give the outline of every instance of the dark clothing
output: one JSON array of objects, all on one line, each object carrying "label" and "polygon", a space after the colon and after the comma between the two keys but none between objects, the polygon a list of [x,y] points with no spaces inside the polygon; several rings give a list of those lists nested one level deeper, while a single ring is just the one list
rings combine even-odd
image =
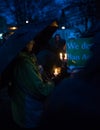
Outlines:
[{"label": "dark clothing", "polygon": [[55,66],[61,66],[62,65],[61,62],[56,55],[56,54],[51,51],[47,49],[45,49],[41,51],[37,54],[37,59],[39,64],[43,66],[44,70],[48,76],[49,77],[51,77],[53,73],[54,70],[53,70]]},{"label": "dark clothing", "polygon": [[62,62],[60,58],[60,53],[66,53],[66,51],[64,47],[65,47],[66,43],[64,39],[60,39],[59,41],[56,41],[55,38],[52,38],[49,42],[48,49],[45,49],[41,51],[37,54],[37,58],[39,62],[39,64],[43,65],[44,69],[50,76],[51,78],[52,76],[52,75],[54,72],[54,68],[57,67],[62,67]]},{"label": "dark clothing", "polygon": [[65,46],[66,42],[64,39],[60,39],[59,41],[56,41],[55,38],[52,38],[49,43],[51,51],[52,51],[56,54],[58,55],[60,52],[64,52],[65,50],[62,48]]},{"label": "dark clothing", "polygon": [[[63,130],[64,129],[70,129],[83,130],[90,129],[88,130],[94,129],[92,130],[100,129],[100,41],[99,43],[100,36],[100,32],[97,32],[94,36],[94,43],[91,48],[91,50],[93,54],[89,60],[87,62],[83,70],[77,73],[74,77],[75,78],[65,79],[57,86],[55,90],[50,97],[47,102],[45,108],[45,110],[41,125],[43,129],[47,130],[48,129],[58,129],[58,128]],[[99,29],[100,27],[100,23],[98,27]]]},{"label": "dark clothing", "polygon": [[59,129],[57,128],[63,129],[67,129],[71,128],[76,129],[93,129],[100,128],[100,122],[99,124],[100,118],[100,61],[100,57],[96,56],[100,54],[100,48],[98,45],[98,49],[93,52],[94,54],[88,61],[86,65],[83,70],[76,74],[74,78],[66,79],[65,79],[57,86],[55,90],[52,94],[50,98],[48,100],[46,104],[44,115],[42,121],[42,127],[45,129],[53,129],[51,128]]},{"label": "dark clothing", "polygon": [[54,84],[52,82],[48,82],[44,83],[39,72],[38,67],[36,61],[36,59],[34,55],[31,55],[27,53],[22,52],[24,53],[20,53],[19,57],[18,55],[17,61],[14,66],[13,75],[13,80],[12,97],[12,108],[13,118],[17,125],[18,124],[20,127],[25,128],[35,128],[37,127],[40,120],[41,115],[43,111],[44,101],[43,103],[42,97],[46,97],[47,96],[51,93],[54,88]]},{"label": "dark clothing", "polygon": [[[100,127],[100,122],[99,124],[100,118],[100,88],[97,87],[97,84],[94,84],[83,81],[85,80],[77,79],[64,79],[59,86],[58,85],[55,91],[54,91],[52,95],[48,100],[46,104],[44,115],[42,121],[42,127],[45,129],[59,129],[57,128],[64,129],[70,128],[79,129],[77,128],[81,129],[83,128],[84,130],[88,128],[93,128]],[[99,84],[100,86],[100,83]]]}]

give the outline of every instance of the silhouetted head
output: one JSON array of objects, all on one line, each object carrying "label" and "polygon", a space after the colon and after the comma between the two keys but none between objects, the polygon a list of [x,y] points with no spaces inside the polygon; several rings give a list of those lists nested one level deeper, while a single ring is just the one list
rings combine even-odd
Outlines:
[{"label": "silhouetted head", "polygon": [[31,40],[26,46],[27,51],[30,52],[31,52],[35,43],[35,41]]},{"label": "silhouetted head", "polygon": [[27,43],[24,49],[21,50],[24,52],[26,52],[31,53],[33,50],[35,43],[34,39],[33,41],[32,39],[31,41]]},{"label": "silhouetted head", "polygon": [[55,36],[55,40],[58,41],[62,38],[61,37],[60,34],[56,34]]}]

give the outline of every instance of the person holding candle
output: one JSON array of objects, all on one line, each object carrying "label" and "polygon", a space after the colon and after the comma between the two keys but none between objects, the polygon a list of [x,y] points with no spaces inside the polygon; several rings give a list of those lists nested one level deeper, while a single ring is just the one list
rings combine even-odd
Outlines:
[{"label": "person holding candle", "polygon": [[46,100],[47,96],[49,96],[55,87],[55,85],[53,81],[48,81],[44,82],[40,72],[41,72],[41,66],[38,66],[37,60],[35,55],[32,52],[32,48],[34,47],[35,43],[35,41],[31,40],[26,46],[17,56],[12,63],[11,71],[9,72],[12,76],[12,78],[10,82],[11,84],[9,90],[11,93],[10,98],[11,96],[11,104],[13,120],[17,127],[26,128],[32,128],[36,129],[40,120],[43,110],[45,98]]},{"label": "person holding candle", "polygon": [[51,39],[49,43],[50,47],[50,50],[56,54],[57,55],[59,55],[61,53],[66,53],[66,43],[65,39],[62,39],[60,35],[61,34],[57,34],[54,36],[55,37]]},{"label": "person holding candle", "polygon": [[62,68],[62,70],[65,68],[67,68],[67,58],[66,47],[66,43],[65,39],[62,39],[60,35],[61,34],[57,34],[53,37],[55,38],[52,38],[49,42],[50,49],[53,54],[55,58],[55,62],[54,66],[57,66]]},{"label": "person holding candle", "polygon": [[[77,73],[73,78],[65,79],[58,85],[49,98],[46,104],[45,109],[42,120],[41,127],[43,130],[60,129],[74,129],[81,130],[92,129],[97,130],[95,129],[100,129],[100,55],[100,29],[100,21],[98,22],[99,26],[95,26],[93,27],[98,27],[92,32],[94,37],[92,38],[94,39],[93,43],[94,43],[91,47],[92,56],[89,58],[84,69]],[[95,35],[94,33],[95,31]]]}]

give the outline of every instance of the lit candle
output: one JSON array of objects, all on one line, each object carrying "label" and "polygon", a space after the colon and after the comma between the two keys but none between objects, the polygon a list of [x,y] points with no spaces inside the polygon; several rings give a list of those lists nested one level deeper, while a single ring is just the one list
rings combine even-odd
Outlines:
[{"label": "lit candle", "polygon": [[56,67],[54,70],[54,75],[57,76],[58,75],[58,71]]},{"label": "lit candle", "polygon": [[62,68],[58,67],[54,69],[54,75],[56,76],[61,73],[61,69]]},{"label": "lit candle", "polygon": [[67,58],[67,54],[65,52],[64,56],[64,60],[68,59]]},{"label": "lit candle", "polygon": [[64,54],[60,53],[60,59],[63,60],[63,55]]}]

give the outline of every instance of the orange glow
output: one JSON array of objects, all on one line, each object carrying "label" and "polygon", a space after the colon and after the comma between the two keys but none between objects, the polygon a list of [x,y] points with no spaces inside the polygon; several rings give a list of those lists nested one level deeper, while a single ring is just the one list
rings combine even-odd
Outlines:
[{"label": "orange glow", "polygon": [[56,21],[54,21],[51,25],[51,26],[56,27],[58,27],[58,25]]},{"label": "orange glow", "polygon": [[8,30],[14,30],[19,29],[17,27],[13,26],[8,28],[10,29]]},{"label": "orange glow", "polygon": [[61,73],[61,68],[59,67],[55,68],[54,69],[54,75],[56,76]]},{"label": "orange glow", "polygon": [[61,60],[63,60],[63,54],[61,52],[59,55]]}]

